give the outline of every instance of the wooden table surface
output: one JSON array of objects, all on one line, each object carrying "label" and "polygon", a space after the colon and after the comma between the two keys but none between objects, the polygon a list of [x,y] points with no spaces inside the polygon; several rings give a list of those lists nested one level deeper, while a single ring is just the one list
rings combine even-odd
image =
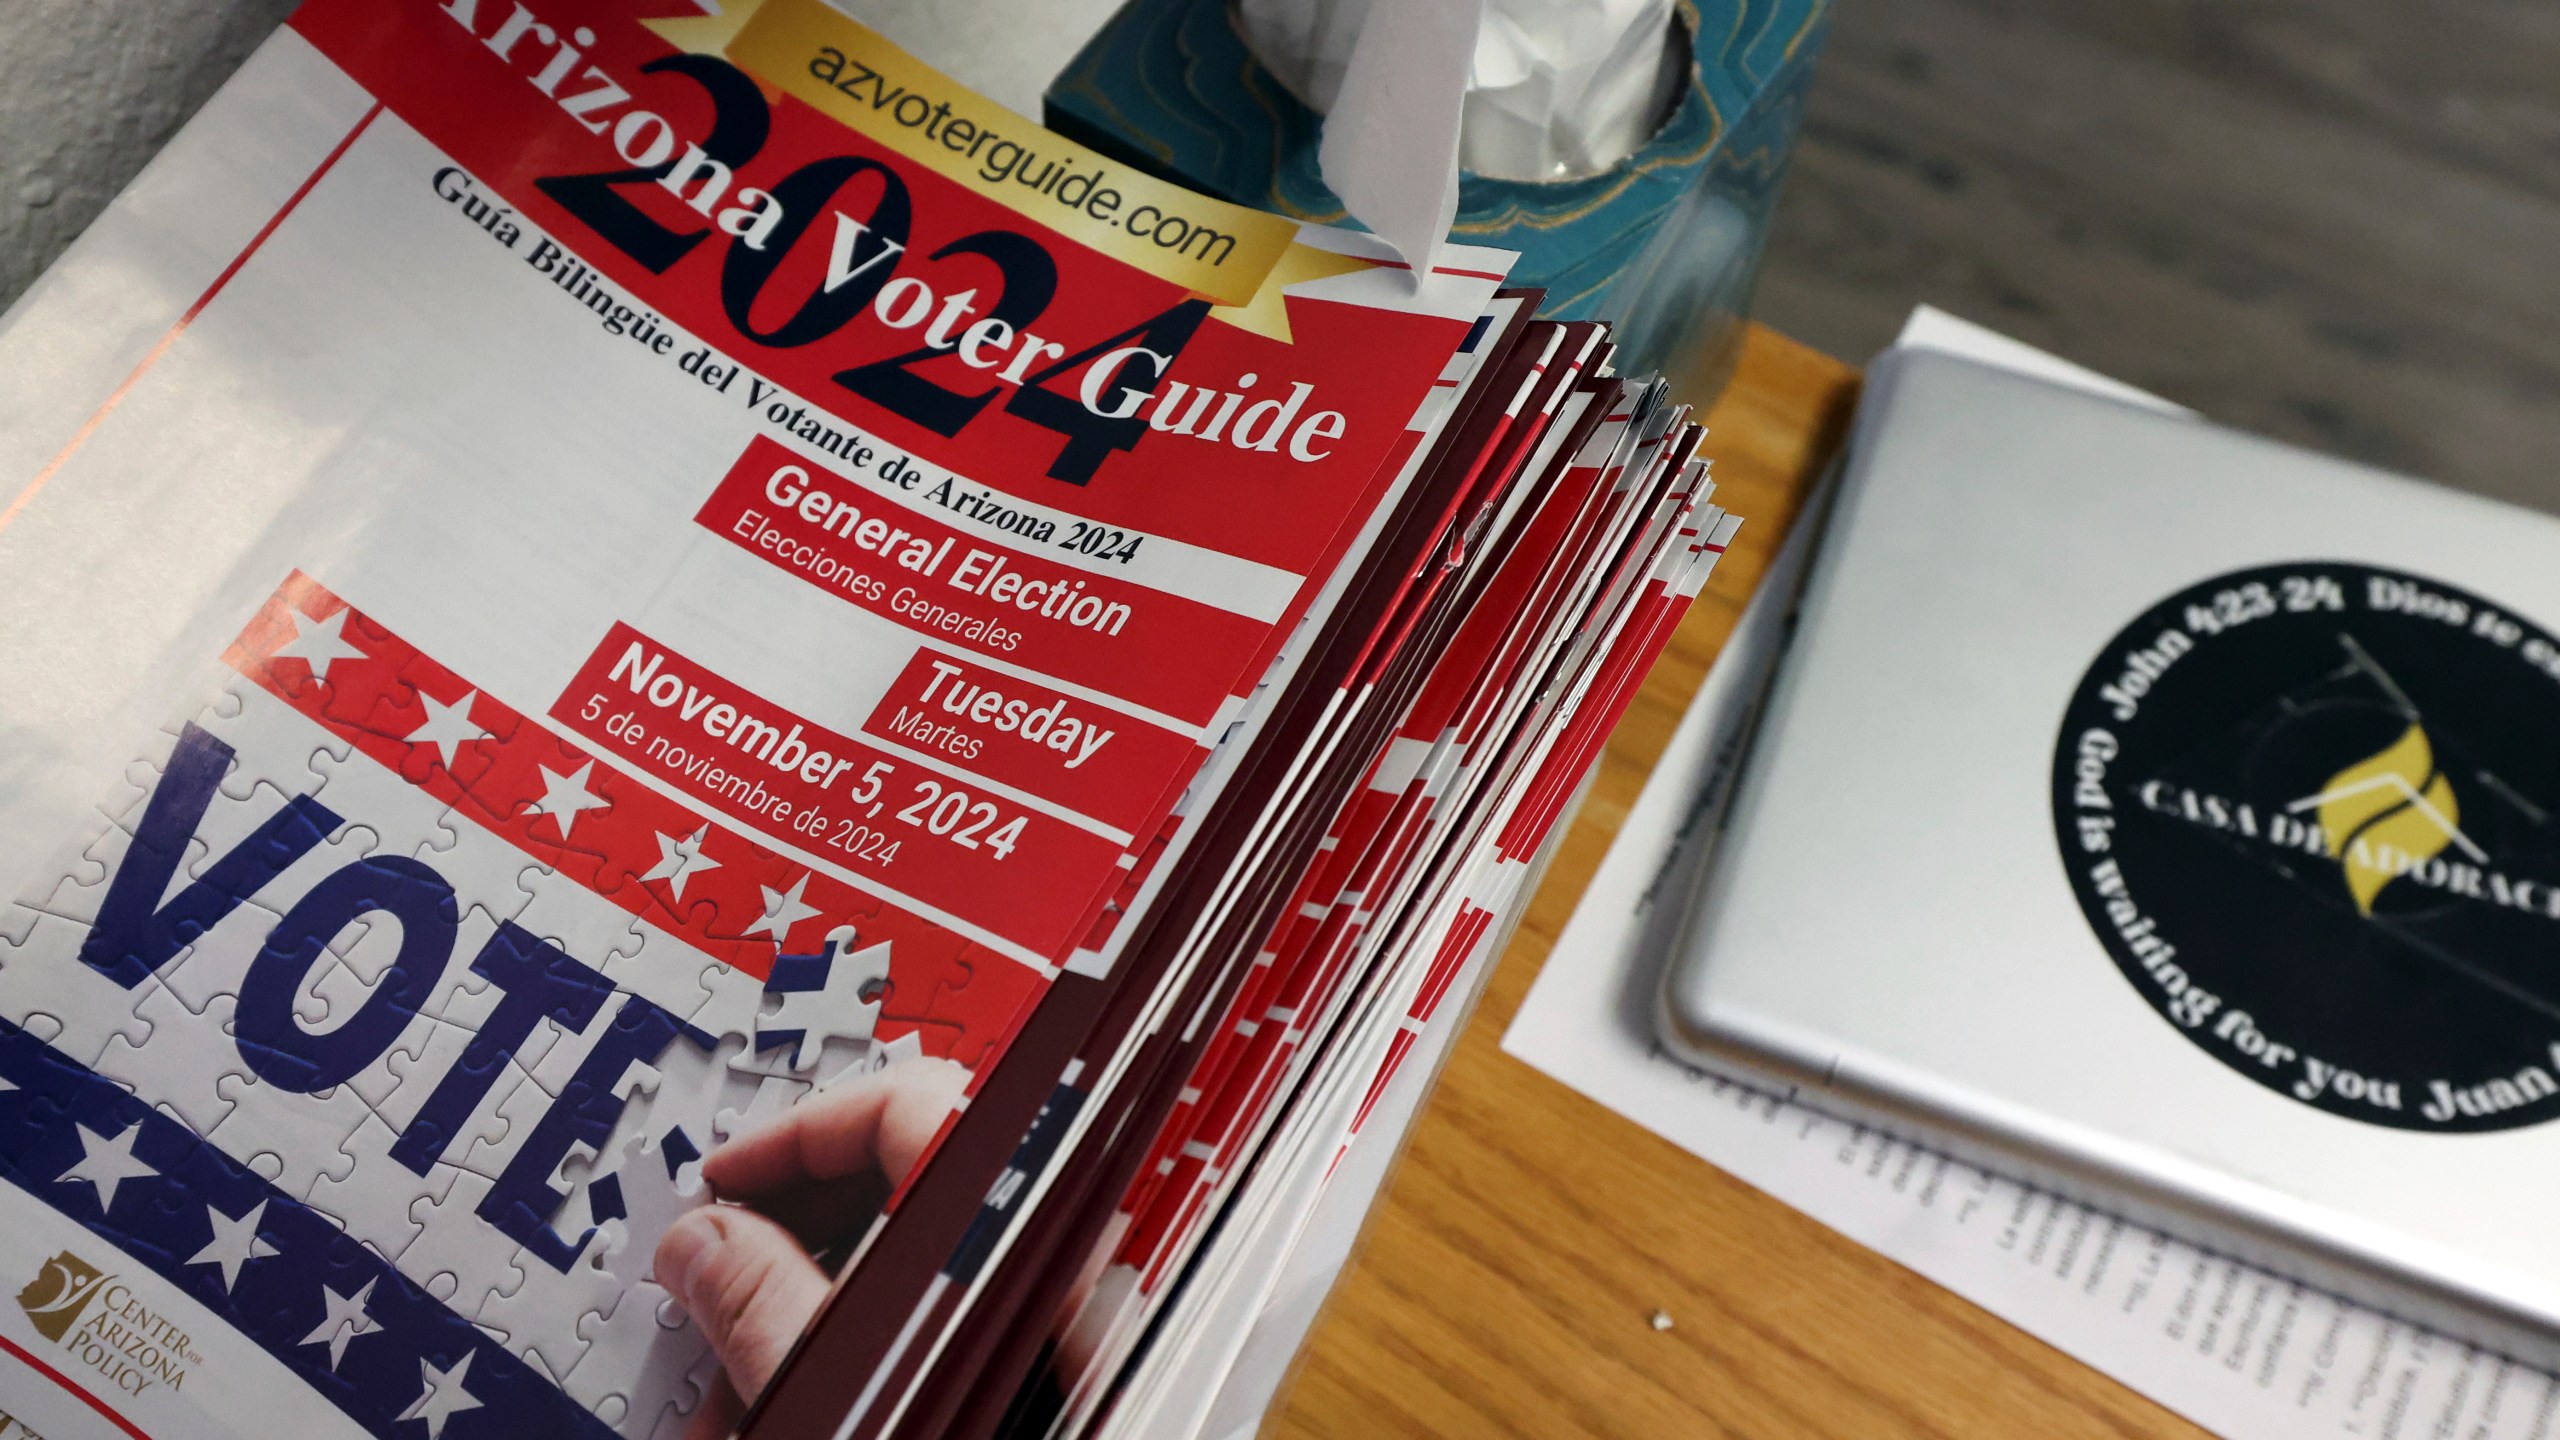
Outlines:
[{"label": "wooden table surface", "polygon": [[[1747,522],[1611,741],[1590,793],[1442,1075],[1264,1434],[1274,1437],[1467,1436],[1786,1437],[2201,1436],[2204,1432],[1968,1302],[1846,1239],[1501,1052],[1499,1040],[1794,514],[1815,469],[1836,442],[1855,394],[1856,370],[1757,326],[1709,422],[1719,499]],[[1676,1317],[1672,1330],[1650,1328],[1657,1309]]]}]

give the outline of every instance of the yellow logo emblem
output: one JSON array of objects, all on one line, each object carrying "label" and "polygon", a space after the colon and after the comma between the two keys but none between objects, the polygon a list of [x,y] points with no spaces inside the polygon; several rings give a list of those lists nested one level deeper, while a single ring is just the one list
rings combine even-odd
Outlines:
[{"label": "yellow logo emblem", "polygon": [[2397,740],[2376,754],[2338,771],[2318,793],[2288,805],[2288,811],[2316,810],[2329,856],[2339,862],[2349,891],[2361,913],[2370,916],[2375,899],[2389,883],[2452,846],[2484,865],[2488,857],[2459,828],[2460,809],[2450,782],[2438,768],[2425,730],[2413,722]]},{"label": "yellow logo emblem", "polygon": [[57,1342],[70,1330],[106,1278],[95,1268],[66,1250],[46,1262],[36,1278],[19,1293],[18,1302],[39,1334]]}]

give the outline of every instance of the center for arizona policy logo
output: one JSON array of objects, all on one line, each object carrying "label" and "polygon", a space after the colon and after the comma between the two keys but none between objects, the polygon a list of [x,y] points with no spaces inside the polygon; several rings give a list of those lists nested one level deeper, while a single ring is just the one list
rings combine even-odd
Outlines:
[{"label": "center for arizona policy logo", "polygon": [[104,1272],[66,1249],[43,1263],[35,1277],[20,1292],[16,1300],[39,1335],[59,1344],[73,1362],[97,1373],[113,1388],[135,1397],[161,1387],[181,1391],[191,1368],[203,1362],[188,1334],[146,1303],[120,1275]]},{"label": "center for arizona policy logo", "polygon": [[18,1303],[39,1335],[59,1343],[85,1310],[107,1277],[83,1260],[65,1250],[44,1263],[35,1279],[19,1293]]},{"label": "center for arizona policy logo", "polygon": [[2088,922],[2137,993],[2194,1044],[2248,1079],[2303,1103],[2359,1121],[2434,1132],[2504,1129],[2560,1117],[2560,641],[2483,598],[2430,579],[2350,564],[2307,562],[2218,576],[2173,595],[2131,622],[2090,666],[2067,709],[2054,758],[2053,805],[2063,861]]}]

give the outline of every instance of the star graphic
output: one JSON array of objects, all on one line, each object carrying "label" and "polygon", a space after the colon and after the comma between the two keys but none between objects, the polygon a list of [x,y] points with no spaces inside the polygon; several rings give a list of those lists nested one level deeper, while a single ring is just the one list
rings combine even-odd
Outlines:
[{"label": "star graphic", "polygon": [[127,1179],[159,1175],[155,1167],[131,1154],[142,1129],[138,1124],[126,1128],[118,1138],[110,1138],[81,1123],[76,1127],[85,1155],[57,1177],[57,1183],[85,1180],[91,1183],[98,1197],[102,1212],[111,1210],[119,1185]]},{"label": "star graphic", "polygon": [[304,660],[316,678],[326,680],[332,663],[339,659],[365,660],[369,655],[343,637],[343,627],[351,611],[344,607],[323,620],[314,621],[288,606],[286,615],[295,627],[296,635],[274,649],[273,658],[298,658]]},{"label": "star graphic", "polygon": [[673,897],[680,900],[685,883],[692,875],[721,867],[721,863],[701,854],[708,827],[707,823],[682,841],[662,832],[656,835],[662,854],[660,862],[641,877],[643,881],[666,879]]},{"label": "star graphic", "polygon": [[261,1200],[246,1214],[235,1219],[208,1204],[207,1210],[213,1236],[185,1265],[214,1264],[221,1268],[226,1293],[236,1284],[241,1267],[251,1260],[275,1256],[279,1251],[257,1233],[267,1201]]},{"label": "star graphic", "polygon": [[491,738],[491,733],[477,726],[470,718],[469,711],[478,694],[475,689],[448,705],[440,704],[422,690],[417,695],[427,715],[425,722],[405,738],[408,744],[432,744],[437,746],[444,766],[450,771],[460,746]]},{"label": "star graphic", "polygon": [[444,1423],[456,1412],[480,1407],[483,1403],[465,1392],[464,1380],[476,1352],[466,1351],[461,1360],[449,1369],[439,1369],[421,1356],[422,1382],[426,1388],[395,1420],[397,1424],[419,1419],[425,1423],[428,1440],[439,1440]]},{"label": "star graphic", "polygon": [[341,1295],[325,1284],[321,1286],[325,1313],[320,1323],[296,1345],[303,1346],[324,1342],[329,1346],[331,1368],[334,1373],[351,1339],[381,1328],[364,1310],[375,1281],[369,1281],[352,1296]]},{"label": "star graphic", "polygon": [[791,928],[802,920],[821,914],[819,908],[804,903],[803,898],[810,877],[805,872],[787,893],[761,885],[765,908],[761,920],[745,928],[746,936],[765,931],[773,935],[779,943],[786,942]]},{"label": "star graphic", "polygon": [[610,803],[585,788],[595,762],[590,760],[572,775],[557,774],[546,767],[537,766],[545,785],[545,796],[529,805],[529,813],[538,816],[547,815],[557,820],[564,842],[568,838],[577,816],[585,810],[610,808]]}]

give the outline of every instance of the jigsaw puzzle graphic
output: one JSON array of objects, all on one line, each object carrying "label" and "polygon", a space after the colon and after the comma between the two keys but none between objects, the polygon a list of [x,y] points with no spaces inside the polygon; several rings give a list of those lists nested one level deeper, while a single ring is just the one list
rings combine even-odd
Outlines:
[{"label": "jigsaw puzzle graphic", "polygon": [[240,678],[157,736],[0,926],[0,1176],[103,1235],[224,1315],[376,1435],[676,1435],[719,1372],[705,1342],[648,1270],[659,1237],[686,1211],[711,1202],[700,1163],[716,1145],[824,1089],[928,1053],[977,1064],[1037,992],[1036,977],[677,802],[527,720],[297,574],[224,656]]}]

